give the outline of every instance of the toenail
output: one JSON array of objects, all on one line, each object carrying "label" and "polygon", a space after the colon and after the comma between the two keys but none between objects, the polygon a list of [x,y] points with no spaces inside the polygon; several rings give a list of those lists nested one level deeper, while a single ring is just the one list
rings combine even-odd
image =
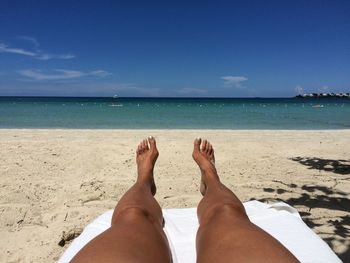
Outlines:
[{"label": "toenail", "polygon": [[152,139],[153,139],[153,136],[150,136],[147,138]]}]

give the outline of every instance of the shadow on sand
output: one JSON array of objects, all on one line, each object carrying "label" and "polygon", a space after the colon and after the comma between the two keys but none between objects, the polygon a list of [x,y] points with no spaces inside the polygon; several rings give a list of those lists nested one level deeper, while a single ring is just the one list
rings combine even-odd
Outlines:
[{"label": "shadow on sand", "polygon": [[326,159],[311,157],[294,157],[290,159],[292,160],[309,167],[309,169],[313,169],[322,170],[339,174],[345,175],[350,174],[350,160],[338,160]]},{"label": "shadow on sand", "polygon": [[[333,242],[336,241],[343,243],[346,248],[346,251],[337,254],[343,262],[350,262],[350,248],[344,243],[350,238],[350,201],[348,197],[348,194],[328,187],[315,185],[306,185],[286,184],[280,181],[273,181],[286,186],[285,189],[281,188],[277,189],[269,188],[263,188],[265,192],[282,194],[286,192],[300,193],[299,197],[294,197],[284,198],[280,196],[279,200],[287,203],[292,206],[304,207],[304,211],[300,213],[304,221],[311,229],[322,225],[326,223],[334,227],[333,234],[332,236],[323,238],[333,250]],[[299,163],[311,167],[308,169],[314,169],[323,170],[343,175],[350,174],[350,168],[349,161],[343,160],[331,160],[316,158],[295,157],[290,159]],[[335,219],[330,218],[321,224],[318,222],[319,218],[314,218],[310,212],[314,208],[324,208],[330,210],[346,212],[348,214]],[[268,198],[258,199],[265,202],[271,200]]]}]

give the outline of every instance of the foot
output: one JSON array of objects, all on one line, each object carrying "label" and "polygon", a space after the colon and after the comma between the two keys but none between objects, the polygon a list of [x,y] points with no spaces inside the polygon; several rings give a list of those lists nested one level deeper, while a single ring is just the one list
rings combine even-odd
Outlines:
[{"label": "foot", "polygon": [[143,139],[138,146],[136,153],[136,158],[138,173],[138,177],[137,182],[144,184],[149,184],[150,188],[152,194],[155,195],[156,191],[156,187],[154,181],[153,174],[154,166],[159,154],[156,145],[156,140],[151,136],[147,139]]},{"label": "foot", "polygon": [[202,195],[204,195],[206,191],[207,187],[207,183],[209,180],[214,179],[215,181],[219,181],[219,178],[216,171],[215,165],[215,161],[214,150],[212,146],[207,140],[203,140],[203,141],[199,138],[194,141],[194,147],[192,156],[198,165],[200,169],[202,174],[201,178],[201,182],[200,191]]}]

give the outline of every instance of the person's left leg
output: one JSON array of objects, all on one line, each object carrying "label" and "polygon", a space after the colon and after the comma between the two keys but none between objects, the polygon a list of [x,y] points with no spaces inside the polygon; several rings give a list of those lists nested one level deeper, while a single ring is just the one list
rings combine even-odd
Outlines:
[{"label": "person's left leg", "polygon": [[151,137],[147,140],[144,140],[138,145],[136,158],[138,170],[138,175],[137,182],[124,195],[118,203],[114,211],[111,227],[88,243],[73,259],[71,262],[120,262],[124,263],[133,262],[162,262],[160,263],[172,262],[171,254],[166,236],[163,230],[163,218],[161,209],[154,197],[156,190],[153,177],[153,169],[158,156],[155,139]]}]

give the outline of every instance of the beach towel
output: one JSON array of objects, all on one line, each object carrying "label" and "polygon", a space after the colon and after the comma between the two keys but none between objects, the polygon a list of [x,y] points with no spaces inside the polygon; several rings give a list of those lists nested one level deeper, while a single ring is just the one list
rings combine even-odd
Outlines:
[{"label": "beach towel", "polygon": [[[250,201],[243,204],[248,215],[252,222],[267,232],[278,240],[286,247],[302,262],[332,263],[341,261],[325,242],[308,227],[302,220],[296,209],[283,202],[271,204],[267,204],[257,201]],[[163,214],[165,222],[164,230],[167,236],[172,253],[174,263],[192,263],[196,262],[196,257],[195,240],[198,227],[198,222],[196,212],[196,208],[187,208],[183,209],[163,209]],[[74,240],[59,260],[59,263],[65,263],[70,261],[79,250],[93,238],[110,227],[113,210],[110,210],[101,215],[85,228],[81,235]]]}]

